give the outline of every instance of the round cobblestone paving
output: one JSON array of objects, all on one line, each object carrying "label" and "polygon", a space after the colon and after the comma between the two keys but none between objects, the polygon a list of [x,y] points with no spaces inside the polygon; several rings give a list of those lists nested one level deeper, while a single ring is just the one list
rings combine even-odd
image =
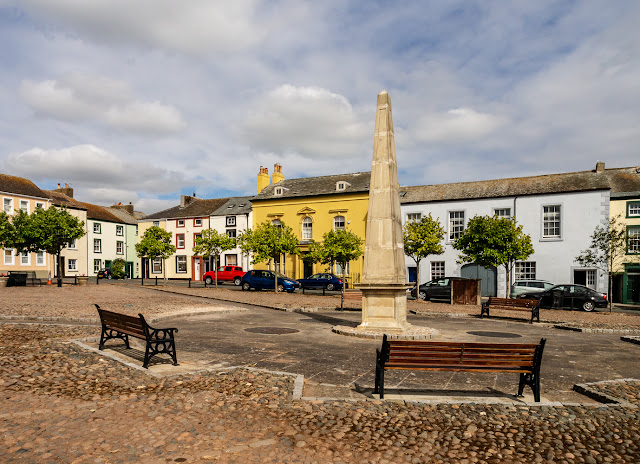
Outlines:
[{"label": "round cobblestone paving", "polygon": [[290,328],[276,327],[257,327],[253,328],[248,328],[244,330],[247,332],[265,334],[287,334],[298,333],[300,330]]}]

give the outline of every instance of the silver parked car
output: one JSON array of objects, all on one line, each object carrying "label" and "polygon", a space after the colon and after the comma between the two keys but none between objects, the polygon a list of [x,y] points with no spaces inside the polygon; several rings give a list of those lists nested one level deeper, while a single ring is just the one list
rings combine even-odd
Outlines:
[{"label": "silver parked car", "polygon": [[521,294],[526,293],[536,292],[536,291],[540,292],[545,291],[549,289],[555,285],[549,281],[539,280],[530,279],[528,280],[516,280],[511,287],[510,298],[519,298]]}]

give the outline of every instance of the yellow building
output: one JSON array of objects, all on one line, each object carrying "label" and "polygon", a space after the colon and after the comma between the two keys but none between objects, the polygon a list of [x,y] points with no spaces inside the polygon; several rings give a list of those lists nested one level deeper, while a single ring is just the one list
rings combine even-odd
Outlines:
[{"label": "yellow building", "polygon": [[[296,279],[307,277],[316,272],[328,271],[345,278],[350,287],[355,283],[359,283],[362,275],[363,258],[350,262],[344,270],[337,265],[331,270],[325,265],[317,264],[313,265],[305,263],[302,258],[308,252],[310,240],[321,242],[323,234],[333,229],[346,229],[356,234],[364,240],[365,236],[370,177],[370,172],[292,179],[285,179],[280,164],[275,164],[272,178],[270,183],[268,169],[261,167],[258,176],[258,194],[252,199],[253,221],[253,228],[265,221],[276,223],[283,223],[292,228],[299,240],[301,255],[284,255],[280,263],[275,263],[275,268],[287,276]],[[264,269],[272,267],[273,263],[256,263],[255,268]]]},{"label": "yellow building", "polygon": [[625,225],[627,236],[627,256],[623,264],[617,269],[613,271],[619,274],[614,277],[614,301],[618,301],[625,304],[640,304],[640,192],[636,191],[634,192],[628,192],[612,193],[610,200],[610,214],[612,218],[619,216]]}]

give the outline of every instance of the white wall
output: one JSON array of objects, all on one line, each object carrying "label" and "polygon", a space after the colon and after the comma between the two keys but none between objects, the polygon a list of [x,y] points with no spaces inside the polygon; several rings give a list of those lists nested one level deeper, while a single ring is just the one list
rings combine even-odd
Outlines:
[{"label": "white wall", "polygon": [[[235,226],[227,225],[227,216],[213,216],[210,218],[211,222],[211,228],[216,230],[220,233],[225,233],[230,229],[236,229],[236,236],[238,236],[247,229],[251,228],[252,220],[252,213],[235,215]],[[220,258],[221,265],[226,265],[226,255],[236,255],[238,265],[242,267],[245,271],[251,269],[251,264],[249,256],[242,253],[242,251],[238,248],[234,248],[223,253]]]},{"label": "white wall", "polygon": [[[420,262],[420,279],[422,283],[431,279],[430,265],[431,261],[444,261],[446,276],[460,276],[462,264],[457,263],[458,251],[452,248],[449,238],[449,211],[464,211],[465,227],[469,220],[476,215],[493,215],[496,208],[510,208],[512,216],[516,217],[518,225],[522,225],[525,233],[530,235],[535,252],[526,260],[536,262],[536,278],[550,281],[557,284],[574,282],[574,269],[580,269],[574,258],[590,245],[590,236],[597,225],[605,224],[609,215],[609,191],[601,191],[521,196],[517,197],[464,200],[401,205],[403,223],[406,222],[408,213],[420,213],[425,216],[431,213],[434,218],[438,218],[446,231],[445,246],[445,254],[437,256],[430,256]],[[561,205],[561,237],[557,239],[546,239],[542,237],[542,225],[543,209],[544,205]],[[498,270],[498,296],[504,296],[506,288],[506,278],[503,265]],[[598,276],[595,290],[607,292],[606,273],[597,272]],[[415,267],[414,260],[406,256],[406,267]]]}]

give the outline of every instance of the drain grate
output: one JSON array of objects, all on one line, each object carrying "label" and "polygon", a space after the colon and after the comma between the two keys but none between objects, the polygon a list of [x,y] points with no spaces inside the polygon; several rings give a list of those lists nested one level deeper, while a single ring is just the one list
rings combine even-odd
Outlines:
[{"label": "drain grate", "polygon": [[253,333],[268,334],[290,334],[299,332],[299,330],[290,328],[276,327],[256,327],[254,328],[248,328],[244,330],[247,332]]},{"label": "drain grate", "polygon": [[522,336],[518,334],[512,333],[499,332],[483,331],[468,331],[467,334],[485,337],[502,338],[521,338]]}]

